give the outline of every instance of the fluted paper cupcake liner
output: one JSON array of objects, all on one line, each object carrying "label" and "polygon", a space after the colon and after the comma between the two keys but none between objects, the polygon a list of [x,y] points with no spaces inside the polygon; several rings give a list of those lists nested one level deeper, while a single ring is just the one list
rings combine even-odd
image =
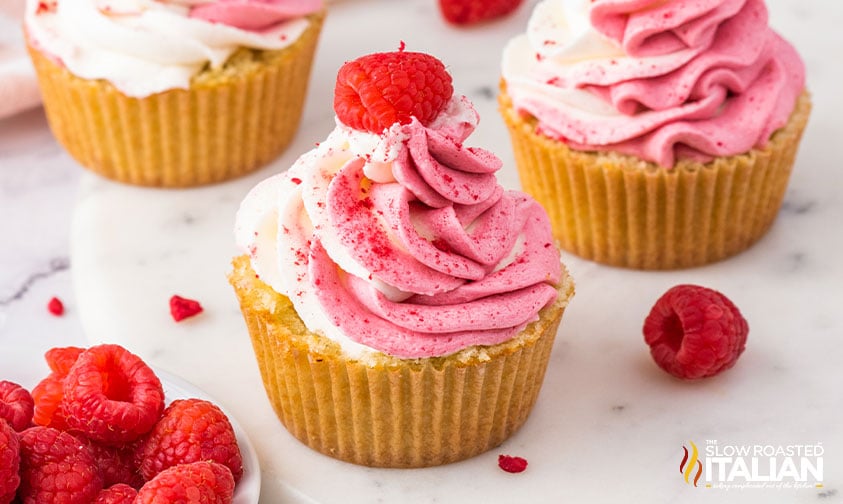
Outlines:
[{"label": "fluted paper cupcake liner", "polygon": [[267,395],[279,419],[292,435],[311,448],[335,458],[362,465],[384,467],[423,467],[448,463],[472,457],[499,445],[524,424],[539,394],[557,330],[569,298],[573,293],[573,284],[569,278],[561,288],[558,301],[541,312],[539,320],[531,324],[511,342],[439,358],[403,360],[383,355],[366,362],[349,358],[331,340],[306,330],[289,300],[257,280],[246,255],[235,259],[230,280],[236,291],[251,338]]},{"label": "fluted paper cupcake liner", "polygon": [[48,122],[59,143],[84,167],[107,178],[135,185],[165,187],[185,187],[219,182],[246,174],[264,165],[279,155],[293,138],[301,117],[313,56],[321,28],[323,14],[311,16],[310,25],[294,44],[279,51],[256,51],[257,59],[205,80],[201,74],[194,79],[189,89],[175,89],[141,98],[127,97],[107,81],[78,78],[30,44],[29,52],[37,74]]},{"label": "fluted paper cupcake liner", "polygon": [[537,133],[534,119],[517,113],[503,86],[499,99],[501,112],[509,130],[522,187],[544,206],[550,217],[554,233],[562,248],[584,258],[609,265],[648,270],[686,268],[718,261],[743,251],[759,240],[770,228],[780,208],[801,137],[810,113],[811,104],[807,92],[800,97],[787,125],[775,133],[766,147],[740,155],[718,158],[706,164],[682,160],[674,168],[666,168],[629,156],[612,153],[586,152],[569,149],[566,144]]}]

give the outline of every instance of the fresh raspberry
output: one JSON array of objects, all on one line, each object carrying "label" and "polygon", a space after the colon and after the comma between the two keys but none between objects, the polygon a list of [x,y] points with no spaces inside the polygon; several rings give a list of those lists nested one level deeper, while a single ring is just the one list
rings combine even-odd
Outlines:
[{"label": "fresh raspberry", "polygon": [[51,427],[61,430],[66,430],[67,426],[66,417],[61,405],[64,395],[64,379],[66,375],[62,375],[61,373],[53,372],[39,382],[32,390],[32,395],[34,402],[34,408],[33,423],[40,426]]},{"label": "fresh raspberry", "polygon": [[694,379],[712,376],[733,366],[745,347],[748,331],[748,324],[736,306],[720,292],[696,285],[677,285],[666,292],[655,304],[645,321],[643,329],[646,343],[650,346],[652,357],[661,368],[679,378]]},{"label": "fresh raspberry", "polygon": [[379,134],[396,123],[406,124],[411,122],[411,117],[415,117],[425,126],[436,117],[453,95],[452,80],[441,61],[427,54],[399,51],[395,52],[370,54],[344,64],[338,72],[334,97],[334,109],[341,122],[352,128]]},{"label": "fresh raspberry", "polygon": [[101,490],[93,502],[93,504],[132,504],[134,501],[138,493],[136,489],[126,484],[117,484]]},{"label": "fresh raspberry", "polygon": [[135,442],[122,446],[107,446],[77,435],[81,442],[88,447],[98,467],[103,478],[103,486],[107,488],[119,484],[125,484],[138,490],[145,482],[136,465],[134,456],[136,449]]},{"label": "fresh raspberry", "polygon": [[64,311],[64,306],[61,300],[56,297],[54,297],[49,300],[47,307],[48,311],[55,316],[59,316],[63,315]]},{"label": "fresh raspberry", "polygon": [[160,472],[172,466],[204,460],[210,460],[226,465],[237,482],[242,475],[243,470],[241,455],[233,429],[226,415],[215,404],[199,399],[174,400],[167,408],[151,432],[142,440],[137,453],[137,460],[142,476],[148,481]]},{"label": "fresh raspberry", "polygon": [[54,503],[59,504],[88,504],[96,497],[102,487],[102,479],[89,450],[76,438],[68,433],[47,427],[32,427],[22,433],[20,439],[21,461],[20,468],[21,480],[19,495],[24,504]]},{"label": "fresh raspberry", "polygon": [[232,502],[235,483],[230,471],[223,465],[214,462],[202,461],[173,466],[161,472],[141,488],[135,501],[136,504],[192,503],[213,504],[227,504]]},{"label": "fresh raspberry", "polygon": [[442,14],[447,21],[453,24],[460,25],[468,25],[490,20],[495,18],[502,17],[512,12],[523,3],[523,0],[439,0],[439,4]]},{"label": "fresh raspberry", "polygon": [[525,471],[528,464],[527,460],[521,457],[500,454],[498,458],[498,465],[503,470],[510,473],[519,473]]},{"label": "fresh raspberry", "polygon": [[34,402],[34,409],[33,422],[37,425],[54,427],[60,430],[67,430],[67,425],[64,412],[60,406],[64,395],[64,381],[72,366],[85,349],[77,347],[55,347],[45,352],[45,359],[52,372],[35,386],[32,391],[32,395]]},{"label": "fresh raspberry", "polygon": [[164,396],[162,385],[152,369],[138,357],[119,345],[106,344],[92,347],[81,354],[64,381],[64,397],[61,403],[69,429],[82,434],[92,440],[106,444],[114,445],[132,442],[151,430],[163,410]]},{"label": "fresh raspberry", "polygon": [[174,294],[169,300],[170,312],[173,319],[178,322],[186,318],[192,317],[202,312],[203,308],[198,301],[182,297]]},{"label": "fresh raspberry", "polygon": [[31,425],[34,408],[34,402],[32,397],[28,391],[21,386],[13,382],[7,381],[0,381],[0,419],[6,419],[13,429],[19,432],[27,428]]},{"label": "fresh raspberry", "polygon": [[15,498],[18,487],[20,483],[19,471],[20,461],[20,448],[18,435],[8,422],[0,418],[0,504],[9,504]]},{"label": "fresh raspberry", "polygon": [[55,347],[49,350],[45,354],[45,359],[49,367],[52,371],[60,374],[66,376],[80,355],[84,352],[84,348],[69,346],[71,347]]}]

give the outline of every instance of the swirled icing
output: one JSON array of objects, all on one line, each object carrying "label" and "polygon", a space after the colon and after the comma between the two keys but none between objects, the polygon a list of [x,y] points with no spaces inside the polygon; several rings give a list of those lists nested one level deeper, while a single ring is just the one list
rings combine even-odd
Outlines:
[{"label": "swirled icing", "polygon": [[219,68],[238,48],[277,50],[294,44],[310,23],[304,16],[322,8],[321,0],[298,1],[294,0],[221,0],[217,1],[185,0],[28,0],[25,24],[30,43],[64,66],[73,74],[86,79],[106,79],[127,96],[142,97],[175,88],[188,88],[192,77],[208,65]]},{"label": "swirled icing", "polygon": [[380,135],[354,131],[341,124],[318,147],[302,156],[290,169],[259,184],[246,197],[237,216],[236,232],[238,245],[251,256],[253,268],[274,290],[290,298],[307,327],[340,342],[347,352],[374,350],[401,358],[445,356],[470,346],[498,344],[509,339],[537,317],[540,309],[555,301],[562,270],[545,211],[530,197],[520,192],[504,190],[494,177],[502,162],[488,151],[463,145],[478,119],[466,98],[455,98],[437,121],[426,127],[415,120],[406,126],[397,124]]},{"label": "swirled icing", "polygon": [[608,150],[628,154],[669,167],[684,158],[705,162],[715,157],[740,154],[765,145],[773,132],[786,123],[804,86],[804,65],[794,48],[768,26],[764,0],[594,0],[544,0],[535,9],[525,34],[512,40],[504,51],[502,72],[515,108],[536,117],[541,133],[564,141],[577,150]]}]

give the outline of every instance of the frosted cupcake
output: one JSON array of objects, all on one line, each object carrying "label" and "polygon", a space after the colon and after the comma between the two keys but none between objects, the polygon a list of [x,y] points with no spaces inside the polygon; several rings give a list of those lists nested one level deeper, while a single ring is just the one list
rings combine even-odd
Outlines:
[{"label": "frosted cupcake", "polygon": [[236,238],[244,254],[236,258],[230,280],[240,300],[268,397],[284,426],[303,443],[327,455],[359,464],[389,467],[422,467],[462,460],[499,445],[524,423],[536,401],[562,314],[573,292],[573,283],[561,264],[544,210],[529,195],[503,189],[494,177],[502,162],[489,151],[462,145],[479,121],[472,104],[465,97],[453,97],[452,81],[441,62],[424,53],[376,53],[346,64],[339,72],[335,103],[338,123],[326,140],[300,158],[287,172],[263,181],[247,195],[236,217]]},{"label": "frosted cupcake", "polygon": [[103,176],[121,182],[146,186],[185,187],[222,181],[253,171],[278,156],[290,142],[300,121],[312,60],[324,14],[321,0],[215,0],[28,0],[25,24],[28,46],[37,74],[47,116],[55,137],[81,165]]},{"label": "frosted cupcake", "polygon": [[810,107],[802,62],[794,48],[769,28],[766,8],[762,0],[726,0],[702,2],[639,0],[545,0],[536,6],[525,34],[510,41],[503,54],[500,108],[510,132],[523,187],[548,209],[555,235],[564,248],[586,258],[611,265],[645,269],[666,269],[696,266],[726,258],[751,246],[766,233],[778,213]]}]

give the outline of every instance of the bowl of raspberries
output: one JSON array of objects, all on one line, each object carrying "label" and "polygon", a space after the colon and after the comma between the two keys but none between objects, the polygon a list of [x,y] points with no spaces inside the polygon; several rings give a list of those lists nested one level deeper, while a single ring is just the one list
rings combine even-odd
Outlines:
[{"label": "bowl of raspberries", "polygon": [[219,407],[200,391],[177,378],[152,368],[140,358],[119,345],[105,344],[87,348],[63,347],[51,349],[44,354],[50,372],[29,389],[0,375],[0,503],[119,504],[181,503],[186,502],[247,504],[258,502],[260,475],[254,450],[240,427]]}]

